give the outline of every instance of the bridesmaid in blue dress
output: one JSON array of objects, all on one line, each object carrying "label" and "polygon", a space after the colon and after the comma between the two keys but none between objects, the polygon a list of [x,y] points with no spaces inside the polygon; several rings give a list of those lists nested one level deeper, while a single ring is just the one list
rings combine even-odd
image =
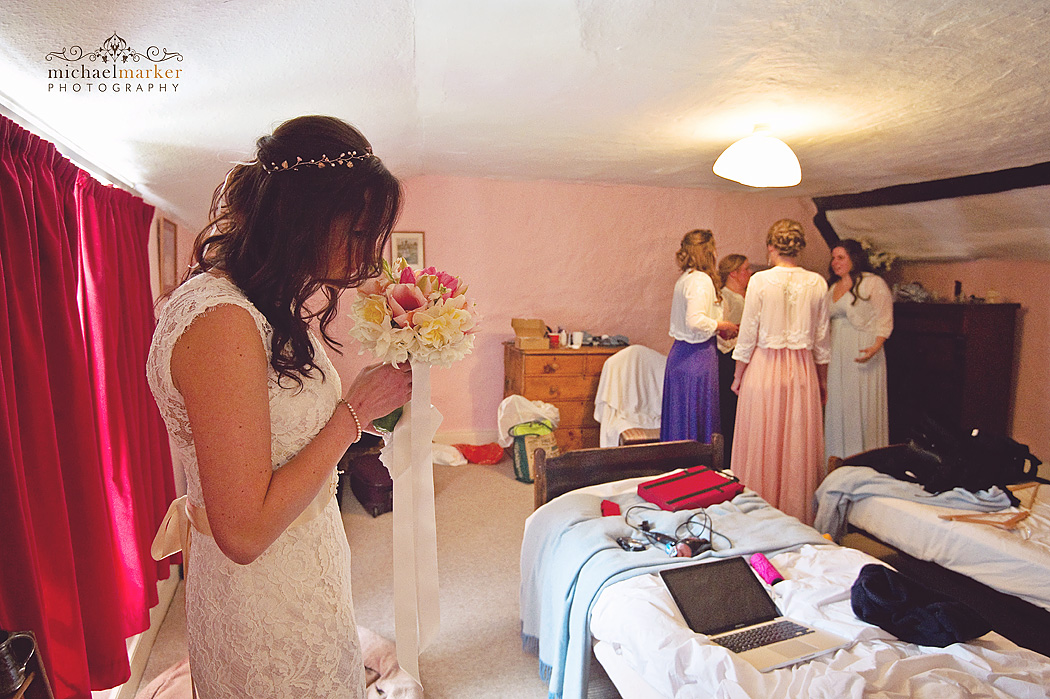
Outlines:
[{"label": "bridesmaid in blue dress", "polygon": [[867,256],[859,242],[845,238],[832,249],[828,296],[831,350],[828,372],[828,398],[825,411],[825,458],[832,456],[844,457],[889,445],[886,357],[882,346],[893,330],[893,308],[891,291],[884,280],[872,272]]}]

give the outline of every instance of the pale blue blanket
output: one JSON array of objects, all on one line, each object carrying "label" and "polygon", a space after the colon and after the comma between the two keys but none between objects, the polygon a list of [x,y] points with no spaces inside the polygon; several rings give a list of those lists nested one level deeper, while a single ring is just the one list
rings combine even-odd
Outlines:
[{"label": "pale blue blanket", "polygon": [[921,485],[900,480],[866,466],[842,466],[831,472],[819,487],[816,493],[818,509],[814,526],[821,532],[829,534],[837,540],[845,533],[849,510],[854,502],[868,497],[879,496],[909,500],[947,508],[989,512],[1001,510],[1012,506],[1006,493],[996,486],[984,491],[973,492],[958,488],[935,495],[924,490]]},{"label": "pale blue blanket", "polygon": [[[582,699],[586,696],[591,642],[589,627],[590,609],[599,592],[613,582],[666,567],[690,564],[705,556],[727,557],[762,552],[768,555],[810,544],[828,544],[818,532],[773,508],[752,491],[746,491],[729,502],[707,508],[715,535],[706,530],[702,536],[712,539],[717,550],[694,558],[672,558],[656,546],[641,552],[626,552],[617,545],[615,537],[636,535],[621,516],[602,517],[599,510],[602,497],[581,493],[569,493],[553,500],[532,514],[522,546],[520,605],[523,647],[539,656],[540,674],[548,682],[550,699]],[[673,535],[679,525],[700,511],[668,512],[657,509],[632,513],[631,520],[648,519],[654,530]],[[648,504],[633,492],[608,498],[618,503],[625,514],[631,505]]]}]

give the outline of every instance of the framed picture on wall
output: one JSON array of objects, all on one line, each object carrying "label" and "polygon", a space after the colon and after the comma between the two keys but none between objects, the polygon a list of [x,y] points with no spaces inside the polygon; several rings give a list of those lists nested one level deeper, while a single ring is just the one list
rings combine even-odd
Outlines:
[{"label": "framed picture on wall", "polygon": [[161,217],[158,221],[158,255],[160,275],[160,290],[162,294],[166,293],[176,286],[178,266],[177,261],[177,225],[167,218]]},{"label": "framed picture on wall", "polygon": [[391,234],[390,242],[391,246],[391,265],[399,258],[404,258],[410,267],[417,268],[425,267],[424,232],[410,232],[396,231]]}]

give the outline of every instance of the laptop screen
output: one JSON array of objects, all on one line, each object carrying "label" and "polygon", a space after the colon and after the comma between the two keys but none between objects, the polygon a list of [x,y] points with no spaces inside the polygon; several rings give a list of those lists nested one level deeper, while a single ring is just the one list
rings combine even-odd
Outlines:
[{"label": "laptop screen", "polygon": [[735,557],[661,570],[660,575],[691,630],[697,633],[711,635],[768,621],[780,616],[778,609],[744,558]]}]

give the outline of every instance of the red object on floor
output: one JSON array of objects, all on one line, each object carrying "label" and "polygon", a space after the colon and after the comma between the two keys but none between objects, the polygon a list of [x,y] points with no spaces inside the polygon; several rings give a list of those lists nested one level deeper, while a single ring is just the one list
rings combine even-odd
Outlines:
[{"label": "red object on floor", "polygon": [[461,452],[468,462],[478,464],[491,465],[499,463],[504,457],[504,449],[497,443],[493,442],[482,445],[458,444],[451,445]]},{"label": "red object on floor", "polygon": [[615,516],[621,514],[621,509],[618,504],[610,500],[606,499],[601,502],[601,511],[603,516]]}]

